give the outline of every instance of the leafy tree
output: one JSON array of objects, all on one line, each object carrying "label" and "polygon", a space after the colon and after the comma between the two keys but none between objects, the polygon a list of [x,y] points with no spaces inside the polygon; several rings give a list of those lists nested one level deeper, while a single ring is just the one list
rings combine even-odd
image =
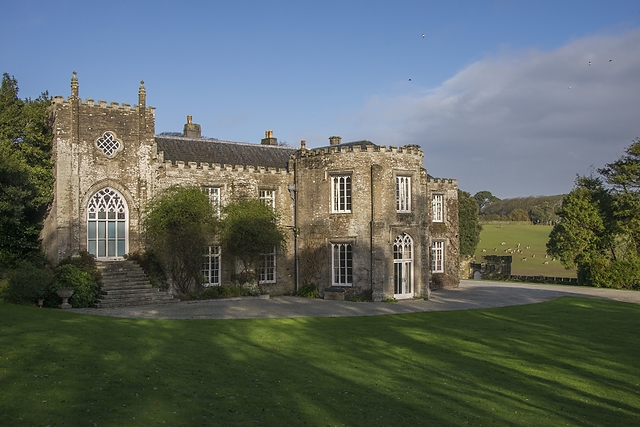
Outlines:
[{"label": "leafy tree", "polygon": [[[517,216],[522,220],[531,221],[535,223],[550,224],[557,222],[559,218],[555,212],[562,202],[563,195],[555,195],[551,196],[537,196],[521,197],[498,200],[493,202],[485,207],[481,213],[483,221],[496,216],[512,220],[514,217],[513,212],[518,210]],[[528,218],[523,220],[520,210],[524,211]]]},{"label": "leafy tree", "polygon": [[51,116],[49,110],[50,100],[46,92],[35,100],[19,98],[17,80],[4,73],[0,90],[0,237],[0,265],[11,266],[21,259],[32,258],[40,251],[39,234],[48,208],[53,198],[53,164],[51,158],[51,150],[53,138]]},{"label": "leafy tree", "polygon": [[547,247],[548,253],[558,257],[566,268],[577,267],[579,283],[603,287],[626,288],[638,288],[640,284],[640,218],[640,140],[636,140],[619,160],[597,171],[600,176],[578,177],[574,189],[564,199],[558,214],[562,219],[552,230]]},{"label": "leafy tree", "polygon": [[634,249],[636,253],[640,253],[640,138],[637,138],[625,151],[625,155],[615,162],[607,165],[598,171],[603,177],[605,181],[611,188],[611,192],[615,195],[614,212],[614,216],[621,232],[629,237],[629,243],[635,245]]},{"label": "leafy tree", "polygon": [[243,268],[241,280],[249,282],[255,281],[257,269],[261,259],[261,254],[272,252],[274,248],[284,250],[286,241],[286,233],[279,224],[279,218],[277,212],[259,200],[252,199],[239,201],[227,205],[222,208],[222,215],[220,237],[220,241],[223,253],[236,259],[241,263]]},{"label": "leafy tree", "polygon": [[554,220],[555,213],[555,209],[552,205],[545,201],[532,207],[529,212],[529,216],[532,223],[539,224],[550,225]]},{"label": "leafy tree", "polygon": [[478,205],[475,198],[469,193],[458,189],[459,230],[460,250],[461,255],[473,256],[480,239],[480,233],[483,227],[479,224],[478,217]]},{"label": "leafy tree", "polygon": [[595,257],[599,257],[606,249],[606,239],[610,232],[606,226],[611,213],[609,208],[611,204],[610,195],[603,186],[600,179],[591,177],[579,177],[576,181],[576,186],[564,199],[558,214],[562,219],[553,229],[550,234],[550,239],[547,245],[548,252],[552,255],[557,256],[565,267],[571,268],[588,263]]},{"label": "leafy tree", "polygon": [[170,278],[174,287],[179,293],[184,294],[202,282],[201,265],[204,248],[212,243],[217,222],[214,214],[214,210],[206,194],[198,187],[192,186],[188,187],[172,186],[151,201],[147,208],[143,226],[149,249],[160,258],[166,276]]},{"label": "leafy tree", "polygon": [[518,208],[511,211],[511,212],[508,216],[509,220],[512,221],[530,221],[530,218],[528,213],[523,209]]},{"label": "leafy tree", "polygon": [[473,197],[476,201],[479,207],[479,211],[483,213],[484,209],[492,203],[501,200],[495,196],[489,191],[485,190],[476,193]]}]

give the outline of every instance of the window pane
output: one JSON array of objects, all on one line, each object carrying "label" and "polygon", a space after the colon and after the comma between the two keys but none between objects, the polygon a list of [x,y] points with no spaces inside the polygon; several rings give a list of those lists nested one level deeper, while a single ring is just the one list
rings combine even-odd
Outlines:
[{"label": "window pane", "polygon": [[125,243],[124,239],[119,239],[117,242],[117,256],[121,256],[125,255]]},{"label": "window pane", "polygon": [[110,239],[112,239],[116,237],[116,223],[113,221],[109,221],[108,224],[108,232],[107,237]]},{"label": "window pane", "polygon": [[109,240],[108,243],[108,255],[109,257],[116,256],[116,244],[115,240]]},{"label": "window pane", "polygon": [[94,221],[92,221],[88,223],[88,238],[91,239],[95,239],[96,237],[96,230],[97,232],[96,226],[96,222]]}]

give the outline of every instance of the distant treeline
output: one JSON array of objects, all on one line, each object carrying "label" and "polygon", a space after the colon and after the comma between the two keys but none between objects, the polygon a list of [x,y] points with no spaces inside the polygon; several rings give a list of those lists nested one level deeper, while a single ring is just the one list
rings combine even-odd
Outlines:
[{"label": "distant treeline", "polygon": [[479,219],[482,221],[494,221],[498,220],[509,221],[528,221],[534,224],[539,224],[554,225],[560,218],[556,213],[557,209],[561,206],[564,195],[522,197],[506,199],[499,199],[495,196],[487,197],[487,192],[479,192],[480,197],[474,196],[479,205]]}]

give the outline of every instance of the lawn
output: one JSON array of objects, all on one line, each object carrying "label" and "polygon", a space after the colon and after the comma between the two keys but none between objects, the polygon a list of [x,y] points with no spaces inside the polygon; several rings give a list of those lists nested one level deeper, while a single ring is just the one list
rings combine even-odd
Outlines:
[{"label": "lawn", "polygon": [[575,297],[566,297],[541,304],[493,309],[355,318],[316,318],[236,320],[158,320],[122,319],[75,314],[58,310],[0,304],[0,426],[245,426],[249,425],[318,426],[404,426],[429,425],[572,426],[637,425],[640,412],[640,305]]},{"label": "lawn", "polygon": [[563,277],[576,277],[576,270],[566,270],[559,261],[546,256],[546,246],[552,226],[506,222],[492,222],[483,224],[483,229],[480,235],[480,241],[476,249],[475,256],[477,262],[482,262],[482,256],[489,255],[512,255],[512,275]]}]

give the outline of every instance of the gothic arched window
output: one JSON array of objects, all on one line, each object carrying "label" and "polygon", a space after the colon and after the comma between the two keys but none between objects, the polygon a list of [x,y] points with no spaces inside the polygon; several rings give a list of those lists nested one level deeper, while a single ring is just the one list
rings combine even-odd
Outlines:
[{"label": "gothic arched window", "polygon": [[87,251],[98,258],[115,258],[124,256],[127,252],[128,246],[127,234],[128,214],[128,208],[125,200],[123,196],[115,190],[109,187],[105,187],[94,194],[89,201],[87,208]]},{"label": "gothic arched window", "polygon": [[394,242],[394,298],[409,298],[413,297],[413,241],[411,236],[406,233],[402,233],[401,235],[397,236]]}]

